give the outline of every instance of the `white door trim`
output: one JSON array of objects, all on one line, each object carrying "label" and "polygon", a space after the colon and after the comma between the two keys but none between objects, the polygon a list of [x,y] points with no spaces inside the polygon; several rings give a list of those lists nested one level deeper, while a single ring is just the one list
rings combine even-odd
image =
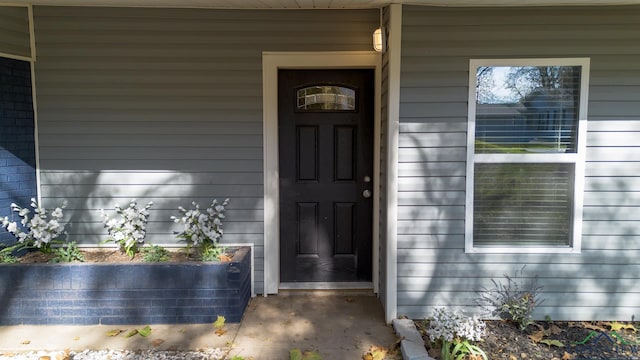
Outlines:
[{"label": "white door trim", "polygon": [[264,295],[277,294],[280,282],[279,275],[279,180],[278,157],[278,69],[292,69],[369,68],[375,70],[374,119],[374,185],[373,224],[373,255],[372,268],[374,292],[378,293],[379,283],[379,238],[380,228],[379,223],[380,145],[381,80],[381,57],[377,52],[263,52],[263,146],[264,168]]}]

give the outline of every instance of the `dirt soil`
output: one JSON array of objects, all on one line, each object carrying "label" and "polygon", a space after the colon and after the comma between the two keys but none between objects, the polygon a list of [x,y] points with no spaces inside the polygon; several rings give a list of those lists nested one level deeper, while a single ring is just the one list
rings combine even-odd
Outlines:
[{"label": "dirt soil", "polygon": [[[503,321],[486,321],[487,327],[484,341],[478,344],[486,353],[489,360],[560,360],[631,359],[636,360],[640,359],[640,340],[639,336],[640,322],[627,322],[623,323],[609,322],[569,322],[551,321],[538,322],[528,326],[523,332],[515,324]],[[431,357],[440,360],[440,348],[432,348],[423,322],[416,321],[416,325],[425,339],[425,344]]]},{"label": "dirt soil", "polygon": [[[132,258],[115,248],[110,248],[108,249],[103,248],[99,249],[81,249],[80,251],[83,255],[86,263],[139,263],[144,262],[143,258],[143,254],[139,252]],[[42,263],[46,263],[54,257],[54,254],[47,254],[37,251],[33,251],[24,255],[19,258],[19,263],[25,264]],[[192,255],[188,256],[185,249],[167,249],[169,253],[169,258],[168,262],[179,262],[200,261],[198,258]]]}]

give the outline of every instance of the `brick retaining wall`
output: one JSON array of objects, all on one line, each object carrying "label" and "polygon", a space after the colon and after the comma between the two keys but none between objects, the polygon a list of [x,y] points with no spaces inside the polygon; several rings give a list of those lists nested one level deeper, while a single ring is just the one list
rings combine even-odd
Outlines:
[{"label": "brick retaining wall", "polygon": [[224,263],[86,264],[16,264],[0,265],[0,289],[3,295],[0,299],[0,325],[37,324],[149,324],[206,323],[215,321],[218,315],[225,316],[227,322],[239,322],[251,295],[251,260],[250,247],[239,249],[232,262]]}]

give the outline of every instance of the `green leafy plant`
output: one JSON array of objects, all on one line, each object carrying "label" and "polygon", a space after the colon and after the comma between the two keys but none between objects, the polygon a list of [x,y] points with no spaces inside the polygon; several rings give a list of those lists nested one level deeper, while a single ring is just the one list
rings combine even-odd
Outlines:
[{"label": "green leafy plant", "polygon": [[15,256],[13,255],[14,247],[4,247],[0,249],[0,263],[9,264],[16,263],[20,260]]},{"label": "green leafy plant", "polygon": [[53,248],[51,252],[55,255],[49,262],[56,263],[65,263],[77,261],[80,262],[84,262],[84,255],[80,251],[80,250],[77,246],[76,242],[69,242],[59,247]]},{"label": "green leafy plant", "polygon": [[515,272],[514,276],[505,274],[506,283],[501,282],[493,279],[491,280],[494,285],[493,289],[482,288],[476,292],[478,296],[475,300],[476,304],[499,318],[516,323],[521,330],[525,330],[527,326],[533,323],[532,315],[536,307],[542,304],[545,301],[540,299],[543,288],[537,284],[537,276],[531,278],[527,278],[523,276],[525,265],[520,270]]},{"label": "green leafy plant", "polygon": [[169,260],[169,255],[168,251],[164,247],[157,245],[150,246],[142,247],[141,252],[143,256],[143,262],[165,262]]},{"label": "green leafy plant", "polygon": [[225,254],[225,248],[220,246],[207,245],[203,245],[201,249],[201,260],[206,262],[211,261],[217,261],[219,260],[221,255]]},{"label": "green leafy plant", "polygon": [[475,317],[469,317],[459,311],[444,309],[446,308],[438,307],[433,310],[433,316],[427,320],[427,332],[431,341],[441,344],[441,360],[461,360],[472,354],[476,359],[479,355],[483,360],[488,360],[486,353],[477,345],[473,344],[474,341],[481,341],[486,328],[486,324]]},{"label": "green leafy plant", "polygon": [[489,360],[486,354],[479,346],[471,344],[468,340],[455,340],[452,342],[443,341],[443,345],[441,355],[443,360],[460,360],[467,359],[467,355],[472,355],[474,360],[479,356],[485,360]]}]

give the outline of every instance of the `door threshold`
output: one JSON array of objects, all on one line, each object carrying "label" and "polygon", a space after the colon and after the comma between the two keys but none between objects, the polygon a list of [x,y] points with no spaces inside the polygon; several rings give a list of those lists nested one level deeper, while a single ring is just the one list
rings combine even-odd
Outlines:
[{"label": "door threshold", "polygon": [[278,294],[283,296],[290,295],[370,295],[374,295],[372,282],[285,282],[280,284]]}]

